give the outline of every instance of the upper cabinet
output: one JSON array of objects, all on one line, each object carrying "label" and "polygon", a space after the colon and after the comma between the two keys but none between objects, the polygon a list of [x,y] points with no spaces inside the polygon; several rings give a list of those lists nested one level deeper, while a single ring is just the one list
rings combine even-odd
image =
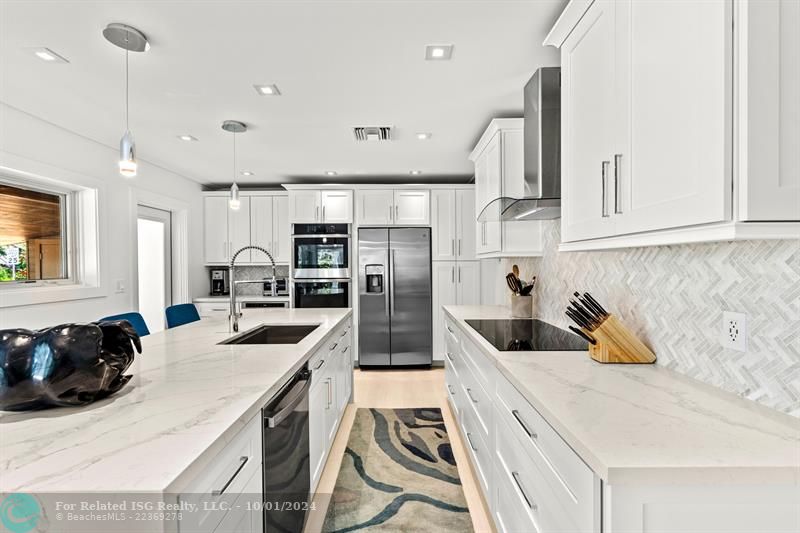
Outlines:
[{"label": "upper cabinet", "polygon": [[464,261],[475,260],[475,192],[473,188],[452,190],[443,189],[431,191],[432,259],[436,261]]},{"label": "upper cabinet", "polygon": [[430,190],[385,189],[358,189],[356,195],[357,224],[362,226],[373,225],[379,226],[394,225],[412,226],[417,225],[430,225]]},{"label": "upper cabinet", "polygon": [[[492,201],[502,197],[520,198],[524,196],[523,119],[493,119],[469,157],[475,168],[475,216],[472,221],[475,234],[475,251],[478,258],[512,256],[536,256],[542,253],[541,223],[537,221],[517,221],[499,222],[499,212],[482,222],[477,222],[476,218]],[[496,208],[495,203],[489,209]]]},{"label": "upper cabinet", "polygon": [[[571,1],[544,43],[561,47],[562,99],[562,237],[562,249],[585,249],[742,238],[776,238],[797,236],[799,225],[785,222],[800,220],[800,150],[789,148],[800,145],[800,99],[796,98],[800,82],[800,5],[794,0],[767,2],[716,0],[695,2],[596,0],[591,3]],[[785,221],[771,224],[751,222]]]},{"label": "upper cabinet", "polygon": [[353,209],[352,205],[353,195],[352,191],[343,189],[325,190],[293,189],[289,192],[290,210],[290,223],[353,223]]},{"label": "upper cabinet", "polygon": [[[233,253],[244,246],[255,245],[268,249],[277,263],[288,263],[290,259],[290,235],[288,205],[288,198],[287,194],[270,194],[248,192],[241,195],[241,204],[239,210],[231,210],[228,205],[228,194],[208,193],[204,198],[204,255],[206,264],[223,264],[229,262]],[[237,257],[237,263],[263,263],[268,259],[260,253],[246,250]]]}]

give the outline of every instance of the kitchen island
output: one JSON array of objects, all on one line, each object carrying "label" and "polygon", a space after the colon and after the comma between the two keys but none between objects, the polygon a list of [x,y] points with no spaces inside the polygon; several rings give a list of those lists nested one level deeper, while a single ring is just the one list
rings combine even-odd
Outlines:
[{"label": "kitchen island", "polygon": [[509,309],[499,306],[445,306],[448,394],[468,438],[485,434],[483,445],[492,451],[473,455],[479,468],[486,472],[487,499],[497,522],[504,522],[509,529],[537,526],[549,530],[602,531],[798,531],[800,520],[800,420],[655,365],[600,364],[592,360],[586,351],[500,352],[465,321],[472,319],[510,319]]},{"label": "kitchen island", "polygon": [[350,309],[267,309],[247,311],[240,321],[240,331],[244,332],[259,325],[319,325],[297,344],[242,345],[218,344],[230,336],[227,319],[207,319],[142,338],[143,351],[127,371],[134,377],[119,393],[87,406],[18,413],[0,412],[0,489],[1,493],[122,493],[175,494],[194,489],[195,480],[214,467],[216,458],[249,425],[256,425],[260,443],[260,410],[294,373],[319,352],[328,348],[326,343],[334,334],[338,339],[349,333]]}]

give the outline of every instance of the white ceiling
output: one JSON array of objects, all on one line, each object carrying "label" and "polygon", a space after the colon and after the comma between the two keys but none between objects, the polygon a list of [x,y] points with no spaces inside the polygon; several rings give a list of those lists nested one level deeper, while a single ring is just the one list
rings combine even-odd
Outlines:
[{"label": "white ceiling", "polygon": [[[239,178],[241,183],[264,184],[322,181],[467,181],[472,173],[468,153],[492,117],[521,115],[523,86],[537,67],[557,64],[557,52],[540,44],[567,0],[487,1],[149,1],[0,1],[0,101],[109,146],[116,147],[123,132],[123,52],[103,39],[101,32],[108,22],[123,22],[143,30],[152,44],[150,52],[130,55],[131,124],[140,158],[205,184],[229,184],[232,176],[232,137],[219,128],[223,119],[244,121],[251,130],[237,137],[239,168],[254,171],[256,176]],[[355,143],[351,129],[354,125],[395,125],[396,140],[386,143]],[[433,43],[455,44],[452,61],[424,61],[424,46]],[[35,57],[28,47],[48,47],[69,60],[69,64],[48,64]],[[277,83],[282,97],[259,97],[251,85]],[[200,142],[182,142],[176,135],[193,134]],[[429,141],[416,140],[416,132],[432,132]],[[335,179],[324,175],[326,169],[340,173]],[[411,169],[423,170],[422,176],[408,176]]]}]

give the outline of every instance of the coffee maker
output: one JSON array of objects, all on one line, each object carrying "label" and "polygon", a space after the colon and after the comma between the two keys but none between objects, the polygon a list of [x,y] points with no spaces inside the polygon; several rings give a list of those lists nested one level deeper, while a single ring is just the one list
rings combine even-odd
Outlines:
[{"label": "coffee maker", "polygon": [[224,268],[212,268],[210,271],[210,281],[211,285],[210,296],[224,296],[229,295],[229,289],[228,270]]}]

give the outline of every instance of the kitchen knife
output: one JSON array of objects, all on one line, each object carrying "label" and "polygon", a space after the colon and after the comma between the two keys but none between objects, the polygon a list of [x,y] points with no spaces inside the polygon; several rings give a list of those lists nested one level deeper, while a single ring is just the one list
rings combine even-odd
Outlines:
[{"label": "kitchen knife", "polygon": [[577,334],[588,342],[593,345],[595,345],[597,341],[581,330],[570,325],[571,326],[568,326],[570,330]]},{"label": "kitchen knife", "polygon": [[600,311],[603,315],[607,317],[609,314],[587,291],[584,295],[588,301],[592,302]]}]

